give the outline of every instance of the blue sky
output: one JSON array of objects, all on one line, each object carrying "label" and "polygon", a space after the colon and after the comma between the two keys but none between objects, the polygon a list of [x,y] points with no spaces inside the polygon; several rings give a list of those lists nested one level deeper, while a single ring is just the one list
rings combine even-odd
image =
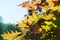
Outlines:
[{"label": "blue sky", "polygon": [[26,0],[0,0],[0,16],[2,16],[4,24],[5,23],[17,23],[15,22],[19,21],[23,19],[25,14],[27,14],[27,9],[25,8],[23,8],[19,6],[16,5],[18,5],[25,1]]}]

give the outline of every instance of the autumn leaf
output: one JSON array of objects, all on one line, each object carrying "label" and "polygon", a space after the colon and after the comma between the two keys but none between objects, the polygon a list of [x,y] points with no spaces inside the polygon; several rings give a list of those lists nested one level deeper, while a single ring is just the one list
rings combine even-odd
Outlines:
[{"label": "autumn leaf", "polygon": [[46,25],[42,25],[42,29],[43,29],[47,32],[52,28],[47,25],[45,26]]},{"label": "autumn leaf", "polygon": [[12,30],[10,34],[10,32],[2,34],[1,36],[2,36],[4,40],[6,39],[8,40],[12,40],[18,35],[22,33],[20,32],[15,31],[14,33]]},{"label": "autumn leaf", "polygon": [[52,24],[51,20],[50,22],[48,21],[44,21],[45,24],[50,25]]},{"label": "autumn leaf", "polygon": [[43,19],[48,20],[53,19],[51,18],[55,16],[52,14],[47,14],[49,15],[45,15],[43,18]]},{"label": "autumn leaf", "polygon": [[35,10],[36,9],[36,5],[32,4],[27,1],[28,2],[25,2],[21,4],[20,5],[20,6],[25,7],[30,10]]}]

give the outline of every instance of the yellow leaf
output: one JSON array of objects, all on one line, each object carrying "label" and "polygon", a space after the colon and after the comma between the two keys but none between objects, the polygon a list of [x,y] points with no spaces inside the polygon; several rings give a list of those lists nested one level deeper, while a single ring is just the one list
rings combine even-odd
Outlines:
[{"label": "yellow leaf", "polygon": [[58,11],[59,13],[60,11],[60,6],[59,4]]},{"label": "yellow leaf", "polygon": [[43,18],[43,19],[48,20],[53,19],[51,18],[55,15],[51,14],[48,14],[50,15],[45,15]]},{"label": "yellow leaf", "polygon": [[42,28],[39,28],[39,31],[42,32]]},{"label": "yellow leaf", "polygon": [[45,24],[50,25],[53,23],[50,21],[51,22],[45,21],[44,22]]},{"label": "yellow leaf", "polygon": [[36,21],[38,17],[34,12],[32,16],[34,22],[35,21]]},{"label": "yellow leaf", "polygon": [[19,27],[23,28],[24,27],[28,27],[25,23],[21,22],[20,23],[18,22]]},{"label": "yellow leaf", "polygon": [[42,30],[43,28],[46,32],[52,28],[47,25],[45,26],[46,25],[42,25]]},{"label": "yellow leaf", "polygon": [[22,40],[22,37],[18,36],[18,37],[13,40]]},{"label": "yellow leaf", "polygon": [[54,17],[51,18],[54,20],[56,20],[56,18]]},{"label": "yellow leaf", "polygon": [[42,5],[42,9],[45,11],[47,11],[49,8],[49,6],[47,5],[43,6]]},{"label": "yellow leaf", "polygon": [[18,35],[22,33],[20,32],[16,32],[18,31],[14,32],[12,30],[10,34],[10,32],[2,34],[1,36],[2,36],[4,40],[6,39],[8,40],[12,40]]},{"label": "yellow leaf", "polygon": [[32,16],[29,16],[29,18],[27,20],[30,26],[33,22],[33,20]]},{"label": "yellow leaf", "polygon": [[27,19],[25,19],[21,21],[24,23],[27,23]]},{"label": "yellow leaf", "polygon": [[44,16],[42,15],[38,15],[36,20],[35,20],[34,24],[38,21]]},{"label": "yellow leaf", "polygon": [[56,29],[57,25],[53,24],[52,24]]}]

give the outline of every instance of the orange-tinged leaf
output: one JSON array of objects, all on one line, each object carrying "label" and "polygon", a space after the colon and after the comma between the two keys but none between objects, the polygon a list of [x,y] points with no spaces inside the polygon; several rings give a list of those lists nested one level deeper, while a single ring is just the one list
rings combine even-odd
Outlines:
[{"label": "orange-tinged leaf", "polygon": [[23,2],[25,3],[20,4],[20,6],[25,7],[27,7],[29,4],[29,2]]}]

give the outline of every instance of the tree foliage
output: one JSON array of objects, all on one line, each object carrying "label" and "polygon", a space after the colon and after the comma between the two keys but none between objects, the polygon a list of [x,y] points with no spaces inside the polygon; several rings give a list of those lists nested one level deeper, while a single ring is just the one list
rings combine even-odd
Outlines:
[{"label": "tree foliage", "polygon": [[[24,2],[18,6],[22,6],[23,8],[27,8],[28,9],[28,12],[29,14],[27,16],[24,20],[22,20],[21,22],[17,22],[18,27],[18,25],[21,31],[21,34],[18,34],[16,38],[15,36],[13,37],[13,36],[12,36],[13,40],[59,40],[60,39],[60,35],[58,35],[60,33],[60,31],[59,31],[60,29],[59,28],[60,28],[59,21],[60,21],[60,18],[59,18],[60,17],[60,0],[33,0],[30,2],[30,0],[28,0],[28,1]],[[12,40],[12,39],[7,39],[7,38],[5,38],[4,34],[2,34],[3,36],[2,37],[8,40]],[[8,35],[8,33],[5,35],[10,36],[10,35]],[[8,38],[10,38],[8,37]],[[12,34],[11,35],[12,35]],[[15,38],[14,37],[15,37]]]}]

